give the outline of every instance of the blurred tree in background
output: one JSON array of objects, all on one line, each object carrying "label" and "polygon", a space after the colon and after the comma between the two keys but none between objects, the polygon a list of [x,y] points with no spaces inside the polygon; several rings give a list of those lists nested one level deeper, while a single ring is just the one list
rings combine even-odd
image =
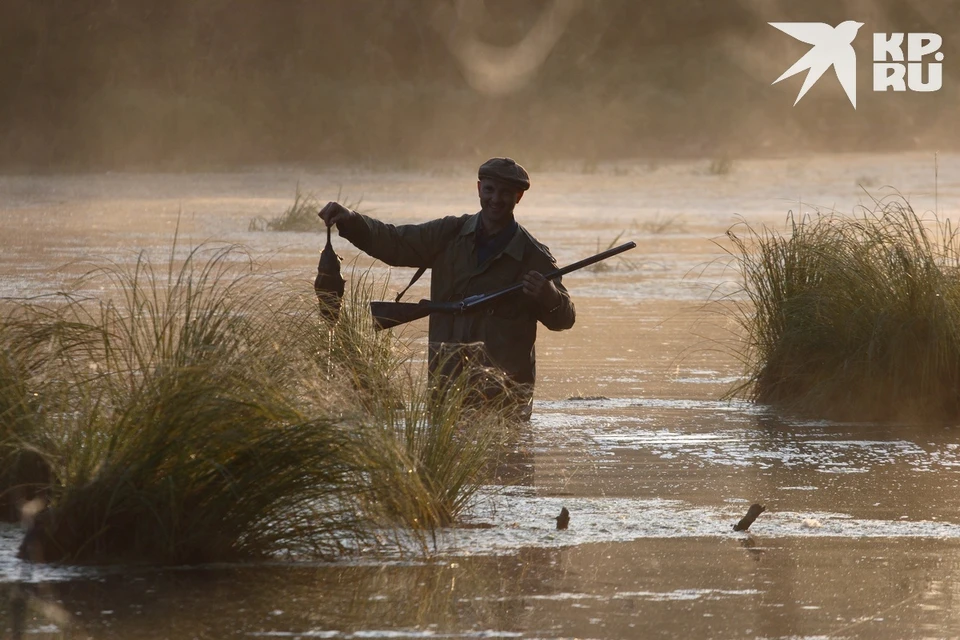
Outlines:
[{"label": "blurred tree in background", "polygon": [[[445,158],[474,159],[506,152],[536,163],[552,160],[729,155],[785,155],[807,150],[863,151],[953,147],[960,66],[953,65],[955,43],[960,43],[960,3],[949,0],[805,0],[686,0],[668,3],[621,0],[206,0],[5,0],[0,3],[0,163],[7,170],[134,168],[185,169],[288,162],[342,163],[403,167]],[[858,110],[851,108],[831,71],[794,107],[803,74],[771,87],[771,83],[809,48],[766,24],[771,21],[814,21],[835,24],[852,18],[866,23],[854,44],[858,56]],[[871,32],[933,31],[944,37],[944,88],[934,94],[871,92]]]}]

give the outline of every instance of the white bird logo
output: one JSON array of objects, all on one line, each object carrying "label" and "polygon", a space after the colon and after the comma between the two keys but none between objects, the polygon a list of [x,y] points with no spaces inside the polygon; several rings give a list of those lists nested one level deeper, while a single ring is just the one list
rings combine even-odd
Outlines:
[{"label": "white bird logo", "polygon": [[851,44],[859,29],[864,23],[848,20],[834,27],[824,23],[767,23],[802,42],[814,45],[811,49],[771,84],[775,84],[804,70],[809,70],[794,105],[798,102],[825,72],[832,65],[840,83],[852,105],[856,110],[856,61],[855,52]]}]

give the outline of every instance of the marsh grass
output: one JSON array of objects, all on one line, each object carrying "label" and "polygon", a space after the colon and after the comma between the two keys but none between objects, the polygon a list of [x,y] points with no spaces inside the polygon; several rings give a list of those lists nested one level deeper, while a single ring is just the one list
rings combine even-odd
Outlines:
[{"label": "marsh grass", "polygon": [[39,353],[25,344],[24,336],[17,332],[12,324],[0,324],[0,521],[20,521],[22,506],[44,492],[50,483],[49,464],[38,452],[34,440],[41,431],[43,407],[43,400],[34,392],[32,382],[44,363]]},{"label": "marsh grass", "polygon": [[[622,255],[616,256],[617,262],[611,265],[609,260],[595,263],[586,268],[587,271],[597,273],[605,273],[619,268],[632,271],[638,268],[636,264]],[[597,242],[597,253],[611,249],[618,243],[626,231],[620,231],[606,247],[602,247],[599,238]]]},{"label": "marsh grass", "polygon": [[[270,219],[260,216],[252,218],[248,224],[248,231],[281,231],[304,232],[320,232],[326,229],[316,216],[324,203],[312,193],[304,193],[297,183],[293,203],[279,215]],[[350,209],[358,209],[362,200],[354,202],[347,202],[343,205]],[[338,192],[336,200],[340,200],[342,194]]]},{"label": "marsh grass", "polygon": [[707,174],[715,176],[725,176],[729,175],[734,171],[735,163],[731,156],[725,154],[713,159],[712,159],[707,169]]},{"label": "marsh grass", "polygon": [[743,277],[743,300],[730,306],[745,339],[740,354],[749,376],[733,393],[810,415],[852,420],[955,420],[960,414],[960,239],[949,220],[918,216],[906,200],[897,196],[874,202],[874,209],[863,208],[851,216],[829,213],[789,218],[785,232],[741,225],[728,231],[734,257]]},{"label": "marsh grass", "polygon": [[7,447],[11,441],[33,430],[31,423],[35,420],[38,410],[36,398],[30,392],[30,379],[37,364],[28,361],[27,357],[31,355],[30,351],[18,347],[18,339],[11,327],[5,324],[0,326],[0,447]]},{"label": "marsh grass", "polygon": [[411,383],[407,370],[414,353],[403,331],[376,331],[370,309],[370,302],[375,299],[383,299],[388,295],[387,282],[375,283],[368,270],[363,272],[353,269],[344,303],[341,309],[339,321],[325,331],[313,333],[321,341],[316,345],[331,373],[340,377],[340,381],[356,392],[352,400],[369,409],[375,405],[401,401],[398,396],[402,387]]},{"label": "marsh grass", "polygon": [[37,336],[50,335],[44,344],[57,368],[38,380],[40,397],[56,399],[57,411],[47,412],[37,444],[53,462],[56,481],[51,491],[52,508],[38,520],[28,553],[47,561],[94,562],[140,561],[161,562],[211,561],[268,554],[292,548],[328,551],[355,526],[349,505],[350,439],[338,423],[320,411],[308,386],[317,363],[298,348],[295,339],[306,324],[286,312],[292,300],[257,276],[254,263],[236,247],[206,248],[195,248],[178,266],[173,259],[159,272],[142,253],[131,266],[111,262],[91,269],[78,284],[79,291],[103,288],[113,294],[104,300],[65,294],[62,299],[23,307]]},{"label": "marsh grass", "polygon": [[297,183],[293,204],[279,215],[271,219],[267,219],[261,216],[251,219],[248,226],[248,231],[284,231],[307,232],[318,232],[323,229],[317,218],[317,213],[322,205],[313,194],[304,194]]},{"label": "marsh grass", "polygon": [[[510,403],[514,396],[500,373],[480,366],[463,368],[442,384],[428,375],[424,366],[411,366],[415,353],[403,330],[376,331],[369,304],[372,299],[384,299],[388,294],[387,283],[374,283],[368,273],[352,273],[350,289],[338,323],[328,330],[329,347],[324,353],[334,389],[343,395],[342,405],[356,408],[349,421],[362,437],[360,468],[370,489],[364,493],[365,511],[384,524],[396,523],[423,534],[455,524],[485,479],[485,470],[497,459],[510,429]],[[476,379],[479,374],[502,389],[501,404],[478,401]]]},{"label": "marsh grass", "polygon": [[[3,397],[5,415],[17,416],[18,433],[2,440],[7,452],[35,451],[51,462],[50,508],[38,516],[21,551],[31,560],[99,564],[125,562],[195,563],[291,554],[327,557],[372,547],[378,532],[402,527],[425,547],[428,532],[452,524],[474,493],[501,433],[501,415],[466,407],[462,391],[436,392],[412,363],[410,347],[390,332],[374,332],[367,302],[380,291],[363,275],[354,278],[338,324],[326,325],[309,284],[297,290],[264,273],[240,247],[199,247],[176,259],[176,244],[167,263],[157,269],[143,253],[130,263],[104,262],[92,266],[72,293],[21,302],[4,318]],[[105,291],[101,298],[84,292]]]},{"label": "marsh grass", "polygon": [[653,218],[642,222],[638,227],[642,232],[653,235],[659,235],[669,233],[676,233],[683,232],[686,227],[686,221],[678,214],[670,216],[662,216],[658,212]]},{"label": "marsh grass", "polygon": [[388,520],[398,520],[408,528],[433,533],[438,528],[452,526],[468,506],[485,479],[488,468],[502,450],[511,429],[506,410],[475,401],[470,372],[464,371],[441,386],[424,376],[403,386],[402,397],[378,403],[370,412],[371,426],[378,431],[378,447],[368,449],[370,456],[363,465],[370,470],[372,490],[369,494]]}]

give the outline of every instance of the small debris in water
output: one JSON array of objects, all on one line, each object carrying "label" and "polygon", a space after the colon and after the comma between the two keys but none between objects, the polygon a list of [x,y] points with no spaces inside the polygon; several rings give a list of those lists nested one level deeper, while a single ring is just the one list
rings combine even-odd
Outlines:
[{"label": "small debris in water", "polygon": [[820,528],[823,526],[821,522],[814,518],[806,518],[802,520],[802,527],[807,528]]},{"label": "small debris in water", "polygon": [[557,521],[557,530],[566,530],[568,527],[570,519],[570,515],[568,510],[566,507],[562,507],[560,514],[554,519]]},{"label": "small debris in water", "polygon": [[733,526],[734,531],[747,531],[757,517],[766,510],[764,506],[756,503],[750,506],[747,513],[738,523]]},{"label": "small debris in water", "polygon": [[610,400],[610,398],[603,396],[573,396],[566,399],[569,401],[605,401]]}]

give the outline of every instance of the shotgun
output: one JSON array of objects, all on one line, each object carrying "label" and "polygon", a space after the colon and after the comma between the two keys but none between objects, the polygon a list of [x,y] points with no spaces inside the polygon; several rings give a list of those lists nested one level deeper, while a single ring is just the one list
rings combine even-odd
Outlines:
[{"label": "shotgun", "polygon": [[[376,331],[387,329],[428,316],[433,313],[466,313],[522,289],[524,284],[520,282],[491,293],[469,296],[460,301],[446,302],[435,302],[428,300],[422,300],[418,303],[411,303],[376,301],[370,303]],[[545,278],[551,281],[569,273],[602,261],[636,247],[636,243],[632,241],[607,250],[564,267],[545,274]]]}]

